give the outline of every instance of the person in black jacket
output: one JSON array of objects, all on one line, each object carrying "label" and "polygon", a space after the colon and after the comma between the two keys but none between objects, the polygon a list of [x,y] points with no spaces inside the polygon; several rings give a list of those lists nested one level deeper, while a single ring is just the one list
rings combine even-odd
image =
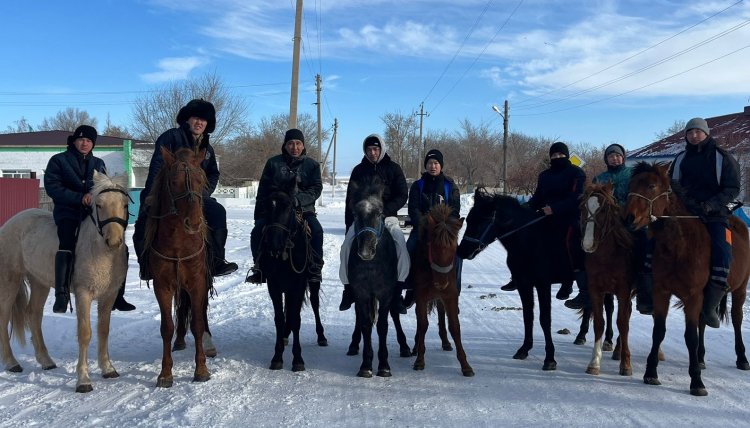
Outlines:
[{"label": "person in black jacket", "polygon": [[740,189],[740,171],[738,162],[731,154],[718,147],[714,139],[710,135],[710,130],[706,121],[701,118],[693,118],[687,122],[685,129],[685,150],[677,155],[670,167],[669,175],[686,191],[682,198],[689,210],[702,218],[706,225],[711,239],[711,268],[709,280],[704,290],[704,301],[701,314],[707,325],[713,328],[719,328],[718,306],[729,288],[727,282],[732,256],[731,242],[727,242],[728,218],[731,214],[728,205],[738,196]]},{"label": "person in black jacket", "polygon": [[255,224],[251,232],[251,251],[254,264],[251,275],[246,278],[246,282],[257,283],[266,282],[261,269],[257,264],[263,229],[265,225],[265,201],[275,189],[294,189],[292,196],[296,209],[302,213],[303,219],[307,221],[311,231],[311,245],[313,260],[308,266],[308,283],[316,282],[320,283],[322,279],[323,253],[323,230],[317,218],[315,211],[315,203],[322,193],[321,169],[318,162],[306,156],[305,141],[304,134],[298,129],[292,129],[286,131],[280,154],[270,158],[266,163],[262,173],[257,194],[254,215]]},{"label": "person in black jacket", "polygon": [[[90,191],[93,186],[93,172],[106,173],[106,167],[103,160],[94,156],[92,152],[96,144],[97,130],[89,125],[81,125],[67,139],[67,149],[63,152],[52,156],[47,165],[44,176],[44,185],[46,193],[51,197],[54,203],[53,216],[57,229],[59,245],[55,258],[55,302],[52,309],[56,313],[65,313],[70,302],[69,289],[72,272],[78,230],[82,221],[91,211],[93,197]],[[124,282],[119,291],[113,309],[128,311],[136,308],[124,300]]]},{"label": "person in black jacket", "polygon": [[[346,235],[340,251],[341,262],[339,272],[339,276],[344,288],[339,309],[343,311],[349,309],[354,301],[348,278],[348,261],[351,248],[355,235],[352,225],[354,221],[353,215],[348,208],[353,196],[352,186],[364,182],[373,176],[378,176],[384,186],[383,197],[385,224],[394,240],[398,257],[398,287],[402,288],[409,273],[410,261],[403,233],[400,228],[397,216],[398,210],[404,206],[408,197],[406,180],[400,165],[393,161],[386,152],[385,143],[379,135],[371,134],[363,140],[363,150],[365,154],[362,160],[352,171],[349,184],[347,189],[345,217]],[[400,298],[398,304],[404,305]]]},{"label": "person in black jacket", "polygon": [[[140,195],[141,210],[135,225],[133,239],[139,262],[143,256],[146,220],[148,216],[148,209],[146,199],[150,193],[156,177],[165,162],[160,151],[163,146],[173,153],[182,148],[189,148],[197,152],[205,148],[205,158],[200,165],[207,177],[207,187],[202,194],[204,216],[209,229],[209,247],[213,255],[211,270],[213,276],[221,276],[230,274],[238,269],[237,263],[225,261],[225,246],[228,234],[225,208],[211,196],[217,187],[220,174],[214,151],[209,141],[209,134],[215,130],[216,116],[214,105],[202,99],[193,99],[179,110],[176,119],[178,127],[165,131],[156,141],[145,186]],[[147,272],[141,272],[142,280],[150,279]]]},{"label": "person in black jacket", "polygon": [[[545,225],[550,237],[551,253],[557,263],[558,271],[562,275],[563,287],[571,287],[569,280],[565,278],[566,273],[572,271],[579,288],[578,296],[565,302],[566,307],[578,309],[589,305],[586,274],[583,268],[583,252],[580,244],[579,209],[579,200],[582,193],[586,178],[584,171],[570,162],[568,146],[561,142],[555,142],[549,148],[550,167],[540,173],[535,192],[527,203],[531,208],[541,212],[546,216]],[[569,294],[569,289],[560,292]]]}]

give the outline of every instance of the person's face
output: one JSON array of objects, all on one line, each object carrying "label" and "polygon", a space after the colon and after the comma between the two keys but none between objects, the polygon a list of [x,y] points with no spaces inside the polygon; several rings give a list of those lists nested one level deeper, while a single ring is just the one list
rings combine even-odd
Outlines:
[{"label": "person's face", "polygon": [[693,145],[697,145],[704,141],[707,137],[706,133],[699,129],[695,128],[690,130],[686,132],[686,138],[689,144]]},{"label": "person's face", "polygon": [[606,159],[609,166],[619,166],[623,164],[624,160],[623,156],[617,152],[613,152],[608,155]]},{"label": "person's face", "polygon": [[198,136],[204,133],[207,125],[207,120],[197,117],[190,117],[187,121],[191,132],[194,136]]},{"label": "person's face", "polygon": [[554,153],[553,152],[550,156],[550,159],[566,158],[566,155],[562,153],[558,152]]},{"label": "person's face", "polygon": [[377,162],[380,156],[381,152],[381,148],[377,146],[369,146],[365,148],[365,152],[366,156],[370,162],[375,163]]},{"label": "person's face", "polygon": [[285,148],[288,154],[293,157],[296,158],[300,157],[304,148],[304,144],[299,140],[294,139],[286,142],[285,144]]},{"label": "person's face", "polygon": [[433,159],[429,159],[426,164],[426,172],[432,176],[438,176],[441,172],[441,168],[440,164],[437,160]]},{"label": "person's face", "polygon": [[89,154],[93,147],[93,142],[89,138],[81,137],[74,140],[74,146],[81,154],[85,155]]}]

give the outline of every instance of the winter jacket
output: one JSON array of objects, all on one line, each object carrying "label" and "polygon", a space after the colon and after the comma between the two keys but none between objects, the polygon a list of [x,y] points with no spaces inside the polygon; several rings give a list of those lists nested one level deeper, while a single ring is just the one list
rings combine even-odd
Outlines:
[{"label": "winter jacket", "polygon": [[536,190],[528,202],[529,206],[536,210],[540,210],[545,206],[550,206],[553,212],[552,217],[557,218],[559,223],[578,224],[579,212],[579,200],[582,193],[586,177],[582,169],[574,165],[566,158],[552,160],[561,162],[555,163],[548,169],[541,172],[538,178]]},{"label": "winter jacket", "polygon": [[[433,206],[443,202],[452,208],[452,216],[458,218],[460,215],[460,194],[459,190],[451,178],[446,176],[442,172],[437,176],[433,176],[425,172],[420,179],[413,183],[409,191],[408,206],[408,212],[412,225],[416,229],[422,216],[428,213]],[[449,190],[448,199],[446,202],[445,187],[446,182],[449,184]]]},{"label": "winter jacket", "polygon": [[[740,172],[739,164],[733,156],[717,146],[713,138],[709,136],[706,140],[697,145],[686,144],[686,149],[677,156],[675,160],[683,156],[679,163],[679,183],[686,193],[684,198],[687,206],[694,214],[702,216],[706,221],[724,221],[730,214],[727,204],[731,202],[738,196],[740,189]],[[717,169],[716,165],[717,153],[722,153],[721,177],[717,182]],[[669,169],[669,177],[675,178],[674,161]]]},{"label": "winter jacket", "polygon": [[627,201],[627,196],[629,192],[629,183],[632,173],[632,169],[629,167],[624,165],[620,165],[615,167],[609,166],[607,167],[607,171],[602,172],[593,179],[593,183],[604,184],[613,183],[614,189],[614,197],[620,206],[624,206]]},{"label": "winter jacket", "polygon": [[[294,198],[296,207],[303,212],[315,212],[315,201],[320,197],[322,190],[321,168],[318,162],[306,156],[306,150],[304,148],[300,157],[294,158],[287,152],[284,144],[282,144],[282,154],[271,157],[266,163],[263,170],[258,189],[254,214],[254,219],[258,220],[265,216],[266,199],[275,191],[280,190],[290,192]],[[296,190],[293,189],[296,181]]]},{"label": "winter jacket", "polygon": [[[346,197],[345,224],[347,229],[351,226],[354,221],[353,215],[348,208],[353,196],[352,185],[364,182],[369,177],[378,176],[384,185],[383,199],[384,207],[384,217],[396,216],[398,212],[406,203],[408,196],[408,190],[405,177],[401,168],[396,162],[392,161],[386,152],[386,146],[384,141],[378,135],[372,135],[380,140],[381,144],[381,153],[380,157],[376,163],[372,163],[365,155],[359,165],[356,165],[352,171]],[[363,142],[363,151],[365,150],[364,141]]]},{"label": "winter jacket", "polygon": [[[140,202],[144,207],[146,198],[149,194],[153,185],[155,179],[162,167],[164,162],[161,152],[161,147],[167,148],[170,152],[174,153],[181,148],[186,148],[195,149],[195,140],[190,131],[188,123],[184,123],[182,126],[171,129],[161,134],[155,143],[154,151],[150,163],[148,176],[143,190],[140,195]],[[206,150],[205,156],[200,165],[207,177],[207,187],[203,192],[203,198],[210,197],[217,187],[220,173],[217,164],[213,147],[209,144],[209,134],[204,134],[198,150],[205,148]]]},{"label": "winter jacket", "polygon": [[94,156],[93,149],[85,158],[71,142],[64,152],[52,156],[47,165],[44,176],[44,185],[46,193],[51,197],[54,203],[53,216],[56,225],[62,220],[73,220],[80,221],[90,211],[90,207],[85,207],[82,202],[83,195],[88,194],[93,186],[93,174],[95,170],[101,173],[106,173],[106,167],[103,160]]}]

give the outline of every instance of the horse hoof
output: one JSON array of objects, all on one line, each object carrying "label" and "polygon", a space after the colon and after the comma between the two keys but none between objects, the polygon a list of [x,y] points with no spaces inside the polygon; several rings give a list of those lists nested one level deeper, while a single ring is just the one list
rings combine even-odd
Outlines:
[{"label": "horse hoof", "polygon": [[186,348],[186,344],[184,343],[175,343],[173,346],[172,351],[178,351],[185,350]]},{"label": "horse hoof", "polygon": [[600,373],[600,368],[594,367],[589,367],[586,369],[586,373],[592,375],[599,375]]},{"label": "horse hoof", "polygon": [[585,345],[586,341],[585,337],[578,337],[574,340],[574,344],[577,345]]},{"label": "horse hoof", "polygon": [[612,352],[614,349],[613,343],[609,341],[605,341],[602,346],[602,351],[608,352]]},{"label": "horse hoof", "polygon": [[209,380],[210,378],[210,374],[206,374],[204,375],[194,375],[193,382],[205,382]]},{"label": "horse hoof", "polygon": [[620,354],[618,352],[614,352],[612,355],[612,360],[614,360],[619,361],[620,359]]},{"label": "horse hoof", "polygon": [[[52,364],[48,366],[43,366],[42,369],[45,370],[49,370],[57,368],[56,364],[52,363],[54,364]],[[20,366],[19,367],[20,369]]]},{"label": "horse hoof", "polygon": [[707,396],[708,394],[707,390],[704,388],[691,388],[690,390],[690,394],[694,396]]},{"label": "horse hoof", "polygon": [[118,378],[121,375],[114,370],[111,372],[102,374],[103,378],[108,379]]},{"label": "horse hoof", "polygon": [[412,356],[412,353],[410,349],[402,349],[400,352],[400,357],[404,358],[408,358]]},{"label": "horse hoof", "polygon": [[392,375],[390,369],[381,369],[377,371],[377,376],[382,377],[391,377]]},{"label": "horse hoof", "polygon": [[525,360],[528,356],[528,353],[529,352],[520,350],[516,352],[516,353],[513,357],[513,359]]},{"label": "horse hoof", "polygon": [[90,384],[81,384],[83,385],[78,385],[76,388],[76,392],[79,393],[85,393],[92,392],[93,390],[93,386]]},{"label": "horse hoof", "polygon": [[416,347],[416,345],[411,351],[411,356],[416,356],[418,353]]},{"label": "horse hoof", "polygon": [[156,387],[159,388],[168,388],[172,387],[173,383],[173,379],[171,377],[169,378],[158,378],[157,381]]},{"label": "horse hoof", "polygon": [[740,362],[739,361],[736,363],[736,367],[741,370],[746,370],[744,371],[750,370],[750,363],[746,362],[748,361]]},{"label": "horse hoof", "polygon": [[421,371],[424,370],[425,366],[424,364],[416,364],[416,362],[413,366],[413,369],[417,371]]},{"label": "horse hoof", "polygon": [[7,369],[8,372],[15,373],[20,373],[23,371],[22,366],[18,365],[16,365]]},{"label": "horse hoof", "polygon": [[553,361],[545,361],[542,369],[545,371],[551,371],[556,370],[557,366],[557,365],[556,361],[552,360]]},{"label": "horse hoof", "polygon": [[283,361],[272,361],[270,366],[269,367],[270,370],[281,370],[283,367]]},{"label": "horse hoof", "polygon": [[644,383],[650,385],[661,385],[660,380],[659,382],[658,378],[650,377],[645,377],[644,375]]},{"label": "horse hoof", "polygon": [[445,344],[443,345],[442,346],[442,350],[445,351],[453,351],[453,348],[451,344]]},{"label": "horse hoof", "polygon": [[705,362],[699,362],[698,365],[700,370],[706,370],[706,366]]},{"label": "horse hoof", "polygon": [[328,342],[327,338],[323,337],[324,338],[319,338],[317,342],[318,346],[322,347],[326,347],[328,346]]},{"label": "horse hoof", "polygon": [[357,374],[358,377],[369,378],[373,377],[372,376],[372,370],[361,369]]},{"label": "horse hoof", "polygon": [[345,355],[352,356],[358,355],[358,348],[349,348],[349,349]]},{"label": "horse hoof", "polygon": [[623,376],[632,376],[632,368],[621,368],[619,372],[620,375]]},{"label": "horse hoof", "polygon": [[464,377],[472,377],[476,375],[471,367],[467,367],[469,368],[462,369],[462,373]]},{"label": "horse hoof", "polygon": [[294,372],[305,371],[305,367],[304,363],[298,363],[292,365],[292,371]]}]

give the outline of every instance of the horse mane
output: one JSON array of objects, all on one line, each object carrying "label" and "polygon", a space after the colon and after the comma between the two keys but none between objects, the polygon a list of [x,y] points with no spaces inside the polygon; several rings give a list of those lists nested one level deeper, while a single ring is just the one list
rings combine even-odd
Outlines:
[{"label": "horse mane", "polygon": [[[626,248],[632,248],[633,244],[633,236],[623,224],[622,213],[622,208],[618,203],[614,196],[612,189],[606,190],[607,184],[591,183],[584,189],[580,205],[581,209],[585,209],[589,198],[593,193],[598,193],[604,196],[606,203],[601,207],[606,223],[605,227],[613,234],[614,240],[619,246]],[[587,221],[586,217],[581,216],[581,224],[584,225]]]},{"label": "horse mane", "polygon": [[94,179],[94,183],[91,192],[94,195],[98,195],[102,190],[115,187],[126,192],[127,194],[127,176],[121,174],[110,177],[104,173],[98,173]]},{"label": "horse mane", "polygon": [[[420,239],[424,239],[428,229],[433,240],[441,246],[448,246],[457,241],[460,228],[459,220],[452,216],[452,208],[444,204],[435,204],[427,214],[422,216],[420,220]],[[432,218],[433,223],[430,227],[430,218]]]}]

